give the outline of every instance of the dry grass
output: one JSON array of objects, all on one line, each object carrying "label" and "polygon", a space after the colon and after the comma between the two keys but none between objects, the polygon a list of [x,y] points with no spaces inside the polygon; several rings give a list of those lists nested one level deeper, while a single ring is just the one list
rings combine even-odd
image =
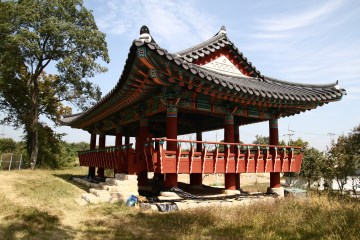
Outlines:
[{"label": "dry grass", "polygon": [[[136,209],[114,204],[91,205],[82,207],[74,203],[74,198],[78,197],[85,191],[67,180],[71,174],[86,174],[83,169],[62,171],[46,171],[38,170],[34,171],[0,172],[0,239],[166,239],[358,239],[358,231],[360,227],[360,203],[355,199],[337,198],[315,195],[309,198],[300,200],[289,198],[275,202],[275,204],[261,203],[248,207],[205,209],[168,213],[164,214],[160,213],[142,212]],[[258,189],[264,186],[260,185],[253,188]]]}]

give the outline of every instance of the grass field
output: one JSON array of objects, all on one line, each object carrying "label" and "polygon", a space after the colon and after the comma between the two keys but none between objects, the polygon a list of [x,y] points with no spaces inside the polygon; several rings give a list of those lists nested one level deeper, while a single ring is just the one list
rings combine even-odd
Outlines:
[{"label": "grass field", "polygon": [[355,199],[342,198],[314,195],[306,199],[301,200],[289,198],[277,201],[273,204],[260,203],[249,207],[202,209],[181,212],[159,213],[143,212],[135,208],[129,208],[119,204],[107,204],[80,206],[73,200],[80,197],[86,190],[69,180],[71,175],[85,174],[85,170],[80,168],[71,170],[55,171],[42,170],[28,171],[0,171],[0,239],[134,239],[359,239],[360,219],[360,202]]}]

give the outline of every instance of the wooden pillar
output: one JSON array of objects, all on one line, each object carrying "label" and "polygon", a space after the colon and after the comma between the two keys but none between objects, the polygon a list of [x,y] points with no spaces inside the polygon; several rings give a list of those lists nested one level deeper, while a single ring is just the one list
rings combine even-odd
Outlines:
[{"label": "wooden pillar", "polygon": [[117,126],[116,129],[115,145],[116,146],[120,146],[122,145],[122,141],[123,133],[122,128],[121,126]]},{"label": "wooden pillar", "polygon": [[[202,185],[202,173],[193,173],[191,174],[190,175],[190,185],[194,186],[197,185]],[[202,141],[202,133],[201,131],[197,131],[196,134],[196,140],[198,141]],[[203,151],[202,150],[202,145],[201,143],[197,143],[196,147],[196,151],[199,152]]]},{"label": "wooden pillar", "polygon": [[[135,168],[138,169],[143,169],[144,165],[146,170],[146,163],[144,153],[144,146],[147,136],[148,138],[149,132],[148,123],[148,119],[143,117],[140,117],[140,125],[136,139],[135,154],[138,158],[136,164],[139,165]],[[143,171],[137,170],[138,182],[138,186],[147,186],[148,184],[147,170]]]},{"label": "wooden pillar", "polygon": [[[99,149],[105,148],[106,144],[106,136],[105,132],[101,132],[99,135]],[[98,168],[97,173],[99,178],[100,177],[102,178],[105,177],[104,174],[104,168]]]},{"label": "wooden pillar", "polygon": [[[234,142],[236,143],[240,143],[240,136],[239,129],[239,125],[235,124],[234,125]],[[240,173],[236,173],[236,189],[239,190],[241,189],[240,182]]]},{"label": "wooden pillar", "polygon": [[[278,123],[278,119],[271,119],[269,122],[269,144],[272,145],[279,145]],[[281,187],[280,182],[280,172],[272,172],[274,173],[270,173],[270,188],[279,188]]]},{"label": "wooden pillar", "polygon": [[[120,125],[117,125],[116,128],[115,144],[116,148],[117,147],[122,145],[122,137],[123,133],[122,128]],[[119,169],[114,169],[114,176],[115,178],[115,174],[119,172]]]},{"label": "wooden pillar", "polygon": [[[172,105],[171,105],[167,107],[166,127],[166,138],[171,139],[177,139],[177,110],[176,106]],[[177,173],[166,173],[165,176],[165,181],[164,185],[169,188],[173,187],[177,187],[178,184],[177,181],[178,178]],[[177,142],[167,142],[167,150],[169,150],[176,151],[177,147]]]},{"label": "wooden pillar", "polygon": [[[90,144],[90,150],[92,150],[96,149],[96,141],[97,135],[96,133],[92,133],[91,135]],[[88,177],[91,178],[95,176],[95,168],[94,166],[90,166],[88,172]]]},{"label": "wooden pillar", "polygon": [[[234,120],[233,115],[229,114],[227,115],[226,115],[224,123],[224,140],[225,142],[234,143]],[[225,173],[225,189],[230,190],[236,190],[236,173]],[[234,153],[234,146],[230,147],[230,152],[233,153]]]}]

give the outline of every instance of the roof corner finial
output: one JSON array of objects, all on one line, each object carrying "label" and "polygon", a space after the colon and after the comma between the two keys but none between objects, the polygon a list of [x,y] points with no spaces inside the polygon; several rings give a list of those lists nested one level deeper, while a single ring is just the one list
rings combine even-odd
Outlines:
[{"label": "roof corner finial", "polygon": [[226,27],[223,25],[220,30],[219,33],[219,34],[226,35]]},{"label": "roof corner finial", "polygon": [[150,43],[152,39],[150,33],[149,28],[145,25],[143,25],[140,30],[140,35],[139,40],[143,42]]}]

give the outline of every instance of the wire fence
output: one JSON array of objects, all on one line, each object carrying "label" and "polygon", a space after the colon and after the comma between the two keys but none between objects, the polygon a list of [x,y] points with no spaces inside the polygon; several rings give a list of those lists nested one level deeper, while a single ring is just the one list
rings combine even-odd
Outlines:
[{"label": "wire fence", "polygon": [[14,153],[2,153],[0,157],[0,169],[3,170],[21,170],[23,167],[23,163],[22,154]]}]

